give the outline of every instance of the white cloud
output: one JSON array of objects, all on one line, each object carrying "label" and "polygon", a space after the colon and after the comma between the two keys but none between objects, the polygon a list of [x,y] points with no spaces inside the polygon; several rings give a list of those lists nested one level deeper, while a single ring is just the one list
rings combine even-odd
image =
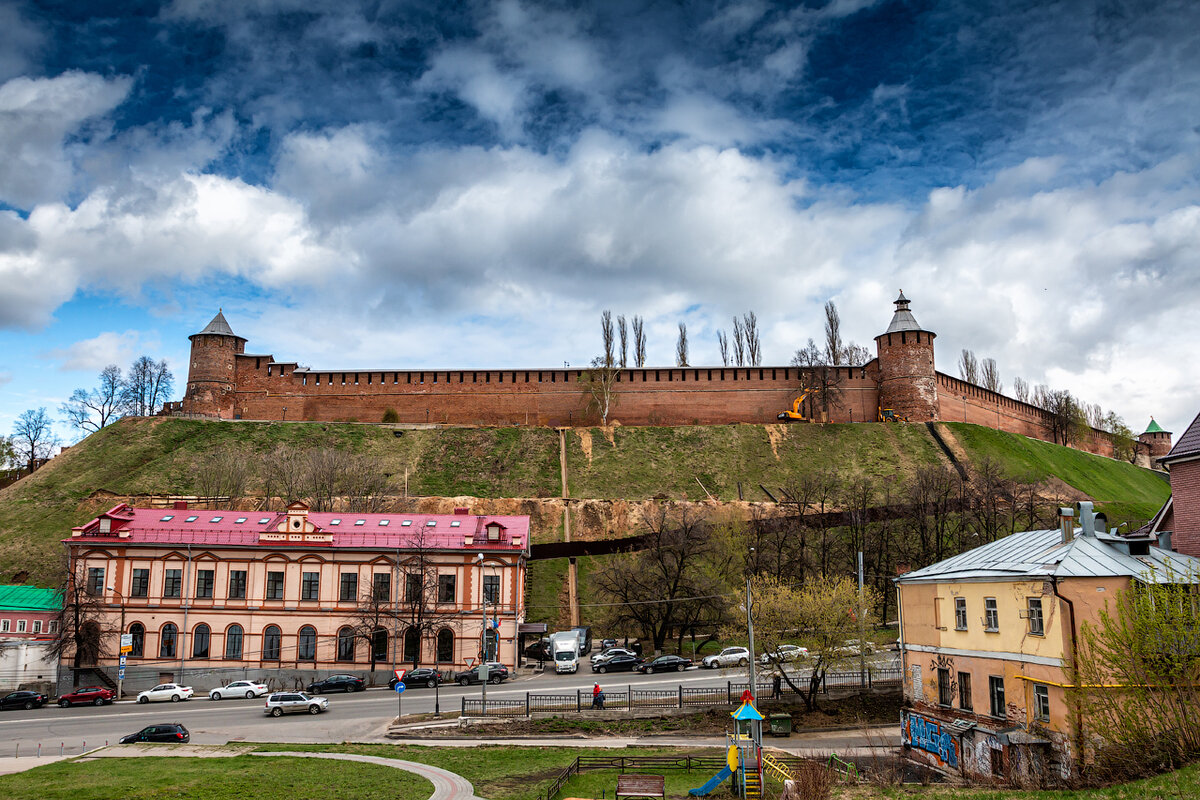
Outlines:
[{"label": "white cloud", "polygon": [[21,16],[19,8],[14,4],[2,4],[0,8],[0,82],[24,73],[28,70],[33,57],[44,45],[45,35],[39,27]]},{"label": "white cloud", "polygon": [[133,361],[143,344],[140,332],[135,330],[129,330],[122,332],[104,332],[95,337],[76,342],[68,347],[49,351],[43,357],[59,362],[58,368],[63,371],[81,371],[98,372],[110,364],[125,365]]},{"label": "white cloud", "polygon": [[68,72],[53,78],[14,78],[0,86],[0,151],[5,155],[0,161],[0,201],[22,208],[30,208],[36,203],[60,199],[75,186],[76,178],[73,162],[78,146],[65,146],[67,135],[77,133],[85,122],[106,114],[123,101],[132,82],[124,77],[109,79],[83,72]]}]

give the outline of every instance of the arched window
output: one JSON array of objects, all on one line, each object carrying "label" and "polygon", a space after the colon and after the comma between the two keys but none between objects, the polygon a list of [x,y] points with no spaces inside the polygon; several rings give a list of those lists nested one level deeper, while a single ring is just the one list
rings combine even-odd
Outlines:
[{"label": "arched window", "polygon": [[135,622],[130,625],[129,632],[132,638],[132,648],[129,657],[138,658],[144,657],[145,637],[145,627],[141,623]]},{"label": "arched window", "polygon": [[172,623],[168,623],[161,628],[160,639],[160,650],[159,657],[162,658],[172,659],[176,657],[177,635],[177,627]]},{"label": "arched window", "polygon": [[194,628],[192,636],[192,658],[197,659],[207,659],[209,656],[211,636],[210,628],[207,624],[201,623]]},{"label": "arched window", "polygon": [[280,660],[281,641],[281,632],[279,627],[272,625],[264,629],[262,648],[262,659],[276,661]]},{"label": "arched window", "polygon": [[310,626],[303,626],[299,632],[297,656],[298,660],[311,661],[315,661],[317,635],[314,627]]},{"label": "arched window", "polygon": [[454,632],[447,628],[438,631],[437,639],[436,656],[436,661],[440,663],[454,663]]},{"label": "arched window", "polygon": [[411,627],[406,630],[404,637],[403,650],[403,662],[416,664],[419,658],[420,642],[420,631],[415,627]]},{"label": "arched window", "polygon": [[375,630],[372,636],[372,662],[388,661],[388,632],[384,629],[380,628]]},{"label": "arched window", "polygon": [[225,658],[232,660],[241,660],[243,653],[243,630],[240,625],[234,624],[227,629],[225,637]]},{"label": "arched window", "polygon": [[356,638],[351,628],[347,627],[343,627],[338,631],[337,648],[337,660],[353,662],[356,658]]}]

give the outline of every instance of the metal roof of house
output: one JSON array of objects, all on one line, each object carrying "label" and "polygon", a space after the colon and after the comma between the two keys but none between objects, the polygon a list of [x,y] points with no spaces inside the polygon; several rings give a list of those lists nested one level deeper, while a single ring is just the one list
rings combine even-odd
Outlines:
[{"label": "metal roof of house", "polygon": [[0,610],[35,610],[56,611],[62,607],[61,596],[57,590],[23,585],[0,585]]},{"label": "metal roof of house", "polygon": [[1200,456],[1200,415],[1197,415],[1166,456],[1159,459],[1159,464],[1169,464],[1176,461],[1194,458]]},{"label": "metal roof of house", "polygon": [[235,334],[226,320],[223,315],[223,311],[219,309],[217,314],[204,329],[192,336],[205,335],[221,335],[244,339],[244,337],[240,337]]},{"label": "metal roof of house", "polygon": [[884,334],[906,331],[924,331],[921,327],[909,309],[909,301],[901,291],[895,303],[896,309],[890,324]]},{"label": "metal roof of house", "polygon": [[1054,529],[1019,532],[896,578],[897,583],[1038,579],[1050,577],[1067,578],[1090,577],[1130,577],[1145,582],[1172,582],[1171,575],[1200,574],[1200,559],[1150,546],[1148,556],[1132,556],[1116,545],[1124,539],[1106,534],[1084,535],[1079,527],[1072,541],[1063,544],[1061,530]]}]

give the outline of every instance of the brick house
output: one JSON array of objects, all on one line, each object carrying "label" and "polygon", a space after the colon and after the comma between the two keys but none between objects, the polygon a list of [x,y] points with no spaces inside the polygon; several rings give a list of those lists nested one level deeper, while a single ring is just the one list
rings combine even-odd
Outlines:
[{"label": "brick house", "polygon": [[1072,714],[1072,661],[1082,624],[1095,621],[1111,599],[1137,582],[1164,581],[1200,571],[1200,560],[1156,546],[1149,537],[1121,537],[1108,530],[1103,515],[1093,514],[1090,502],[1079,503],[1079,527],[1071,509],[1062,509],[1059,529],[1019,532],[897,578],[905,707],[902,713],[902,741],[908,757],[940,770],[969,777],[994,776],[1037,778],[1049,774],[1069,777],[1076,769],[1085,742],[1096,735]]},{"label": "brick house", "polygon": [[526,561],[529,551],[529,519],[522,516],[318,513],[297,502],[282,512],[134,508],[122,503],[74,530],[67,541],[74,574],[103,605],[93,669],[111,679],[117,676],[117,631],[134,637],[125,688],[173,678],[205,689],[252,669],[256,675],[278,674],[305,680],[327,672],[380,673],[405,664],[461,668],[480,657],[486,595],[489,631],[489,656],[510,665],[516,663],[517,625],[523,619]]},{"label": "brick house", "polygon": [[1170,471],[1171,496],[1164,505],[1141,531],[1154,536],[1162,536],[1173,550],[1193,556],[1200,556],[1200,415],[1198,415],[1167,454],[1159,458],[1157,462]]},{"label": "brick house", "polygon": [[23,585],[2,585],[0,589],[0,639],[25,639],[52,638],[56,633],[56,616],[62,605],[61,595],[55,590]]}]

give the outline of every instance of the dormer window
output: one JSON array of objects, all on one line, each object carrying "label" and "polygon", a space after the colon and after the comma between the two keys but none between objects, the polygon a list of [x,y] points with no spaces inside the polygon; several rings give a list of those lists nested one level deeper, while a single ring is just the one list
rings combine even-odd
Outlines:
[{"label": "dormer window", "polygon": [[500,526],[495,524],[491,524],[486,527],[488,540],[493,541],[500,539]]},{"label": "dormer window", "polygon": [[210,524],[219,522],[224,518],[221,516],[217,516],[210,519]]},{"label": "dormer window", "polygon": [[330,525],[333,526],[338,526],[342,523],[340,518],[335,518],[330,521]]},{"label": "dormer window", "polygon": [[235,524],[242,524],[246,522],[247,521],[247,517],[240,517],[236,519],[235,520]]},{"label": "dormer window", "polygon": [[269,521],[270,523],[270,518],[261,518],[258,522],[257,524],[263,525],[268,523]]},{"label": "dormer window", "polygon": [[450,522],[450,526],[453,527],[460,527],[462,523],[458,520],[454,520]]},{"label": "dormer window", "polygon": [[365,520],[363,519],[359,519],[355,521],[354,525],[357,526],[361,526],[365,525]]},{"label": "dormer window", "polygon": [[385,519],[378,521],[378,525],[382,527],[384,526],[388,526],[391,520]]},{"label": "dormer window", "polygon": [[412,521],[410,520],[403,520],[401,524],[403,526],[407,527],[412,525]]},{"label": "dormer window", "polygon": [[174,519],[174,515],[166,515],[160,518],[160,522],[166,522],[170,521]]},{"label": "dormer window", "polygon": [[429,520],[426,524],[427,527],[436,527],[438,521],[434,520]]},{"label": "dormer window", "polygon": [[194,522],[198,519],[198,516],[193,515],[193,516],[186,517],[185,522],[189,523]]}]

